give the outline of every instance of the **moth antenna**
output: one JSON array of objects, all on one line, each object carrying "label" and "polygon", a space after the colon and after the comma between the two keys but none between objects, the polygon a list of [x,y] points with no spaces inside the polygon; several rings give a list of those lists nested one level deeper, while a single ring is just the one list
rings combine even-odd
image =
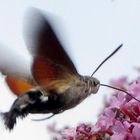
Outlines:
[{"label": "moth antenna", "polygon": [[33,121],[44,121],[51,118],[57,114],[53,114],[49,116],[44,118],[38,119],[30,119]]},{"label": "moth antenna", "polygon": [[124,45],[122,44],[118,46],[109,56],[104,59],[94,71],[91,76],[92,77],[103,64],[111,57]]},{"label": "moth antenna", "polygon": [[104,84],[100,84],[100,86],[108,87],[116,90],[121,91],[125,93],[131,97],[132,98],[139,102],[140,102],[140,100],[139,100],[133,96],[131,95],[132,94],[122,89],[114,87],[115,86],[112,86]]}]

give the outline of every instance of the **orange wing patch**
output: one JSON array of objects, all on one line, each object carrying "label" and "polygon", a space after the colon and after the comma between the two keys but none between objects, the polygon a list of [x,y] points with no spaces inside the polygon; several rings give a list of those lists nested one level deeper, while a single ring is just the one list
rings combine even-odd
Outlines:
[{"label": "orange wing patch", "polygon": [[21,80],[10,77],[6,77],[6,82],[12,92],[17,96],[19,96],[23,94],[27,91],[35,87],[36,86],[29,83],[25,82]]}]

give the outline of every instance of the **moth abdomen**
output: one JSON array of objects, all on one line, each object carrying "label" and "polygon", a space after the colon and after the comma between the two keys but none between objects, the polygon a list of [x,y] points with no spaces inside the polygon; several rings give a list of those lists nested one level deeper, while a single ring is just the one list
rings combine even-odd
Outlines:
[{"label": "moth abdomen", "polygon": [[54,94],[49,96],[45,96],[38,90],[32,90],[18,97],[13,104],[9,112],[1,113],[2,117],[4,121],[5,127],[11,131],[16,123],[16,119],[19,118],[23,118],[29,114],[30,113],[51,113],[56,114],[62,112],[62,109],[64,105],[63,99],[60,94]]},{"label": "moth abdomen", "polygon": [[2,118],[4,122],[4,124],[6,128],[7,129],[12,130],[14,126],[15,123],[16,125],[16,114],[11,115],[11,112],[7,112],[5,113],[1,113]]},{"label": "moth abdomen", "polygon": [[5,124],[6,129],[12,130],[14,126],[16,123],[16,119],[19,117],[23,118],[28,114],[27,111],[23,110],[21,111],[20,109],[12,107],[10,111],[9,112],[1,113],[1,115],[4,121],[4,126]]}]

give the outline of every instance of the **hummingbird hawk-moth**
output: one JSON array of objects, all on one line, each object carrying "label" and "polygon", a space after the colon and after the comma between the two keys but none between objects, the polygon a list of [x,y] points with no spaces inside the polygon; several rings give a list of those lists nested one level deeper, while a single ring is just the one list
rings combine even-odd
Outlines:
[{"label": "hummingbird hawk-moth", "polygon": [[[2,73],[6,75],[6,82],[9,87],[14,94],[17,95],[17,99],[16,99],[8,112],[2,114],[6,128],[10,129],[11,131],[16,123],[16,119],[19,117],[23,118],[30,113],[51,113],[54,115],[65,111],[74,107],[83,101],[87,97],[93,93],[94,95],[98,90],[101,84],[100,84],[99,80],[91,76],[81,76],[77,71],[72,61],[65,50],[58,38],[52,27],[52,26],[48,20],[42,12],[36,9],[32,9],[32,11],[35,21],[32,21],[32,23],[36,23],[36,28],[30,30],[32,35],[26,38],[26,44],[29,51],[32,56],[33,60],[31,68],[31,75],[29,76],[25,75],[13,74],[4,69],[0,68]],[[123,45],[120,45],[103,63],[121,47]],[[100,67],[99,66],[95,71]]]}]

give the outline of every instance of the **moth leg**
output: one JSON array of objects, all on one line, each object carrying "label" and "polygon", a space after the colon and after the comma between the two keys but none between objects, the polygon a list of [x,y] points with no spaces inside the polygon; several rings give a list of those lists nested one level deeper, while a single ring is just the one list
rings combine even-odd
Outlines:
[{"label": "moth leg", "polygon": [[53,114],[44,118],[38,119],[30,119],[33,121],[44,121],[49,119],[55,116],[57,114]]},{"label": "moth leg", "polygon": [[49,119],[60,113],[64,112],[64,110],[58,109],[60,110],[56,112],[51,115],[44,118],[38,119],[30,119],[33,121],[44,121]]}]

